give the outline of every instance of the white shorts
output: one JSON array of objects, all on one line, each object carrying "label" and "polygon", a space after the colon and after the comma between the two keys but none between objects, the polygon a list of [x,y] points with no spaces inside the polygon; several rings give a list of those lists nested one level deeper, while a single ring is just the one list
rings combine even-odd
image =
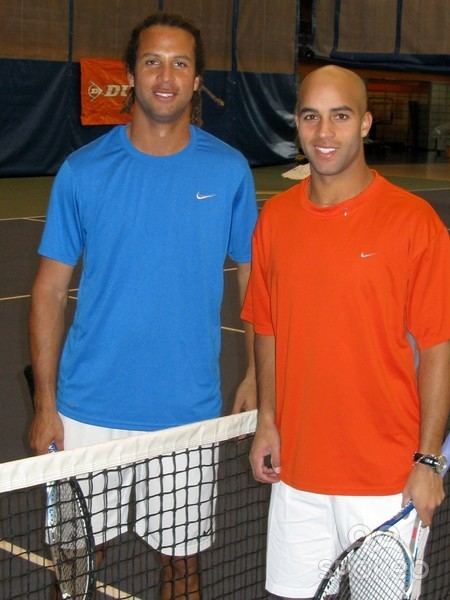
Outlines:
[{"label": "white shorts", "polygon": [[[402,494],[388,496],[331,496],[299,491],[283,483],[276,483],[272,487],[268,527],[266,586],[268,591],[277,596],[287,598],[311,598],[315,593],[321,580],[333,562],[341,552],[357,539],[366,534],[401,510]],[[408,546],[416,516],[412,513],[395,527],[397,532]]]},{"label": "white shorts", "polygon": [[[164,554],[178,556],[189,556],[207,548],[212,544],[213,532],[213,515],[215,500],[215,469],[217,448],[205,447],[195,450],[157,457],[144,463],[138,463],[135,468],[127,467],[95,473],[89,482],[81,479],[79,483],[86,497],[91,520],[95,544],[102,544],[128,530],[129,518],[129,503],[131,491],[135,494],[133,517],[133,530],[153,548]],[[64,426],[64,446],[66,450],[114,440],[141,435],[147,432],[112,429],[89,425],[60,415]]]}]

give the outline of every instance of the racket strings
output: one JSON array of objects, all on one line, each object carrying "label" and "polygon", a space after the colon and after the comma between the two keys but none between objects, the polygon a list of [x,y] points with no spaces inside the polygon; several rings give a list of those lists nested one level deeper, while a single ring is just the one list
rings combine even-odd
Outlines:
[{"label": "racket strings", "polygon": [[345,556],[334,568],[331,576],[320,598],[334,600],[404,600],[407,596],[412,580],[412,563],[408,553],[402,542],[393,534],[388,532],[374,534],[368,538],[358,547]]},{"label": "racket strings", "polygon": [[92,566],[92,549],[89,544],[89,537],[81,504],[82,500],[77,492],[76,484],[70,481],[64,480],[49,485],[47,492],[48,496],[47,517],[47,534],[52,558],[63,598],[84,599],[91,574]]}]

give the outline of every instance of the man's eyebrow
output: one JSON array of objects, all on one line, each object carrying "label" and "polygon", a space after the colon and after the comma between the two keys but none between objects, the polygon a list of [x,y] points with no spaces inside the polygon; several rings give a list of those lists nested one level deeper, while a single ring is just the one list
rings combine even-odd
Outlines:
[{"label": "man's eyebrow", "polygon": [[[156,57],[160,57],[164,55],[163,53],[153,52],[144,52],[141,54],[141,58]],[[188,55],[184,55],[180,54],[182,55],[174,55],[173,58],[178,59],[182,59],[188,61],[193,61],[193,58]]]},{"label": "man's eyebrow", "polygon": [[[330,112],[336,113],[337,112],[350,112],[354,113],[355,112],[353,108],[347,105],[341,105],[343,106],[334,107],[330,109]],[[305,106],[300,109],[299,114],[310,113],[318,113],[321,112],[317,109],[310,107]]]},{"label": "man's eyebrow", "polygon": [[341,111],[348,112],[354,112],[354,109],[351,107],[347,105],[343,105],[341,106],[335,107],[331,109],[331,112],[343,112]]},{"label": "man's eyebrow", "polygon": [[315,113],[319,112],[316,109],[305,106],[300,109],[299,114],[303,114],[307,112],[310,113],[312,112]]}]

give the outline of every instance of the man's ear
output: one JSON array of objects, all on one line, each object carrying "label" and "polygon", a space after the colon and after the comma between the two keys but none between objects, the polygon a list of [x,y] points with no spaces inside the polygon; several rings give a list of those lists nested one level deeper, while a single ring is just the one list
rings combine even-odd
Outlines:
[{"label": "man's ear", "polygon": [[361,125],[361,135],[364,139],[367,136],[370,130],[373,120],[373,118],[372,114],[368,111],[366,111],[363,117]]}]

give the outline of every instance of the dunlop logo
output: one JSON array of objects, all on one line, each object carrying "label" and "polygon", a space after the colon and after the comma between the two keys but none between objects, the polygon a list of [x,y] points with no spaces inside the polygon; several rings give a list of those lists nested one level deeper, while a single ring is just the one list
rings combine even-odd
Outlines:
[{"label": "dunlop logo", "polygon": [[98,97],[102,96],[106,98],[120,97],[126,97],[130,86],[126,84],[108,84],[103,88],[94,82],[90,80],[87,92],[89,97],[91,101],[95,101]]}]

